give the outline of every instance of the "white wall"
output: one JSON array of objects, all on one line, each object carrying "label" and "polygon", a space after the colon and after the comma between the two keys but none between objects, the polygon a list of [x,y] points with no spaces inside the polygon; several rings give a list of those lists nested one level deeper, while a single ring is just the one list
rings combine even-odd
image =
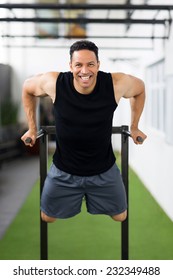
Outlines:
[{"label": "white wall", "polygon": [[138,174],[145,185],[149,191],[154,197],[170,218],[173,220],[173,189],[172,184],[173,180],[172,163],[171,165],[173,154],[173,146],[168,145],[165,141],[165,137],[157,132],[151,129],[147,128],[146,130],[148,138],[143,146],[138,146],[130,145],[130,163],[133,168]]},{"label": "white wall", "polygon": [[[134,169],[138,174],[146,186],[149,191],[160,205],[173,222],[173,175],[172,168],[173,146],[173,112],[172,108],[173,100],[173,80],[172,51],[173,45],[172,34],[171,32],[171,36],[165,47],[163,46],[156,50],[153,55],[145,64],[150,64],[157,61],[161,58],[165,57],[166,64],[165,71],[165,79],[166,87],[165,91],[166,115],[166,129],[165,133],[157,130],[146,124],[145,119],[152,109],[152,107],[148,107],[147,99],[145,108],[143,125],[148,137],[146,141],[143,146],[137,146],[131,145],[130,150],[130,163]],[[153,106],[157,106],[157,104],[153,104]],[[146,90],[147,96],[149,94]],[[147,84],[146,87],[147,90]]]}]

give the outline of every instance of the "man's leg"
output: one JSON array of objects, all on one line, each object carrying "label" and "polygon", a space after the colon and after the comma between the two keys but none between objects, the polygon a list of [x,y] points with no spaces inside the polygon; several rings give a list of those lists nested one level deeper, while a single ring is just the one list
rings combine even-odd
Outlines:
[{"label": "man's leg", "polygon": [[103,173],[94,176],[86,177],[86,197],[87,209],[89,213],[94,214],[105,214],[110,216],[113,220],[122,222],[126,219],[127,215],[127,204],[126,193],[125,189],[119,169],[115,163],[109,170]]},{"label": "man's leg", "polygon": [[41,197],[41,217],[43,221],[50,223],[54,222],[57,218],[62,219],[69,218],[74,216],[81,212],[81,207],[82,201],[84,194],[84,188],[80,186],[82,178],[64,172],[60,170],[53,164],[52,164],[45,181]]},{"label": "man's leg", "polygon": [[48,223],[52,223],[56,221],[56,218],[47,216],[42,210],[41,213],[41,217],[43,221]]},{"label": "man's leg", "polygon": [[111,218],[115,221],[123,222],[127,217],[127,210],[125,210],[125,211],[119,214],[112,216]]}]

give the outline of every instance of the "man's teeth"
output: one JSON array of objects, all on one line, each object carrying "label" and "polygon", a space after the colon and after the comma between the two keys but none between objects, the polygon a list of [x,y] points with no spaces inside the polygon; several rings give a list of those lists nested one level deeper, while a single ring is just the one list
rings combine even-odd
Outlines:
[{"label": "man's teeth", "polygon": [[81,79],[87,81],[85,80],[89,80],[89,76],[84,76],[86,77],[81,77]]}]

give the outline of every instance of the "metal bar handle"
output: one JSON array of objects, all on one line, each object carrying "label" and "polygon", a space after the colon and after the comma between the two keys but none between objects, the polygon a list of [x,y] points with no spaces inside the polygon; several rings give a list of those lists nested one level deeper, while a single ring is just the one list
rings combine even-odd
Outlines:
[{"label": "metal bar handle", "polygon": [[[124,134],[130,137],[131,137],[131,135],[130,131],[126,130],[123,129],[122,132]],[[141,143],[143,143],[144,139],[140,136],[137,136],[136,140]]]},{"label": "metal bar handle", "polygon": [[[37,132],[37,136],[36,139],[37,139],[43,136],[45,132],[43,131],[45,130],[41,129]],[[29,144],[30,142],[31,144],[32,140],[30,137],[27,137],[25,141],[25,143]]]}]

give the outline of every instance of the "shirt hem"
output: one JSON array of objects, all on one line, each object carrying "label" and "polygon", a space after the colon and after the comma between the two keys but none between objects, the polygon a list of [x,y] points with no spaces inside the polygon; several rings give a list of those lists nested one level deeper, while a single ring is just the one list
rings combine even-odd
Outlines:
[{"label": "shirt hem", "polygon": [[54,159],[53,161],[54,165],[59,169],[62,171],[72,175],[79,176],[93,176],[103,173],[107,171],[115,164],[116,160],[115,159],[106,167],[95,171],[89,172],[75,172],[67,168],[65,168],[60,164],[58,164]]}]

